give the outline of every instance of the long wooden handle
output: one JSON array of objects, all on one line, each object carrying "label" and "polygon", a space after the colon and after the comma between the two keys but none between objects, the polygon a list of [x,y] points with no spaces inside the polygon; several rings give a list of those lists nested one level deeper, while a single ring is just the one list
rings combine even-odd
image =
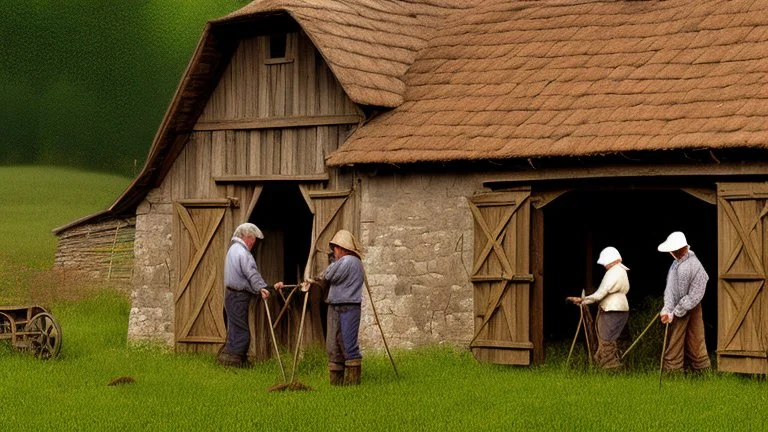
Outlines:
[{"label": "long wooden handle", "polygon": [[646,327],[630,346],[621,356],[622,360],[632,349],[646,333],[655,322],[657,321],[658,317],[657,315],[653,315],[650,321]]},{"label": "long wooden handle", "polygon": [[583,310],[580,306],[580,316],[575,335],[574,336],[565,365],[566,369],[568,367],[569,363],[578,335],[582,327],[583,317]]},{"label": "long wooden handle", "polygon": [[300,322],[300,325],[297,339],[293,361],[293,364],[290,383],[294,383],[295,375],[297,364],[298,356],[300,349],[302,340],[305,315],[308,299],[309,293],[309,289],[305,294]]},{"label": "long wooden handle", "polygon": [[272,326],[273,329],[276,328],[280,321],[283,315],[289,307],[290,305],[290,300],[293,295],[297,290],[298,285],[291,285],[286,287],[293,287],[292,291],[289,294],[287,298],[285,298],[285,302],[274,322]]},{"label": "long wooden handle", "polygon": [[380,331],[384,345],[395,374],[399,378],[399,374],[396,368],[395,363],[388,347],[387,341],[385,335],[381,326],[379,318],[373,300],[372,295],[367,278],[367,274],[363,270],[364,277],[364,281],[368,294],[369,298],[376,322]]},{"label": "long wooden handle", "polygon": [[286,380],[286,376],[283,365],[282,363],[278,346],[276,342],[276,338],[274,332],[272,324],[271,316],[270,312],[266,298],[262,298],[264,305],[269,325],[271,337],[277,358],[281,371],[284,383]]},{"label": "long wooden handle", "polygon": [[663,368],[663,362],[666,349],[667,345],[667,339],[669,327],[669,323],[665,323],[665,328],[663,346],[661,354],[660,364],[659,379],[659,389],[661,389],[662,382]]}]

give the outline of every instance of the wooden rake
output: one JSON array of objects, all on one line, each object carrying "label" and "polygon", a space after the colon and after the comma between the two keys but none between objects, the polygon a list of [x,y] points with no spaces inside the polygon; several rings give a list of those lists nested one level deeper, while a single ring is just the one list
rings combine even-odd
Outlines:
[{"label": "wooden rake", "polygon": [[275,391],[291,390],[298,391],[310,391],[314,389],[296,380],[295,376],[298,363],[298,358],[302,340],[304,325],[309,294],[309,288],[305,293],[302,310],[298,335],[295,348],[290,381],[274,386],[269,389],[270,392]]}]

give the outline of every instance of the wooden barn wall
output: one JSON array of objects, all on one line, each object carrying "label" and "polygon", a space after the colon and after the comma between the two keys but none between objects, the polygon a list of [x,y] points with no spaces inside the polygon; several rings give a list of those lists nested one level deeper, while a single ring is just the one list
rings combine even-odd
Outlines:
[{"label": "wooden barn wall", "polygon": [[269,36],[260,36],[242,40],[223,76],[199,119],[200,122],[258,118],[357,114],[357,107],[348,97],[308,37],[302,32],[288,34],[286,42],[287,62],[267,64],[266,53]]},{"label": "wooden barn wall", "polygon": [[[347,96],[307,37],[302,33],[289,34],[286,61],[265,61],[266,35],[242,41],[185,144],[159,186],[151,191],[140,208],[141,217],[137,225],[137,261],[133,286],[133,302],[129,327],[130,340],[161,339],[183,351],[216,351],[220,345],[214,341],[220,331],[214,310],[223,298],[222,282],[217,278],[209,301],[205,302],[188,293],[207,292],[208,276],[222,270],[212,268],[218,261],[199,256],[196,244],[211,225],[211,218],[227,199],[232,205],[227,205],[211,245],[226,244],[237,225],[246,221],[255,193],[271,181],[291,181],[308,191],[329,190],[349,190],[353,187],[351,175],[325,167],[324,158],[338,148],[355,128],[362,117],[356,106]],[[265,339],[256,341],[249,354],[256,358],[269,357],[270,346]],[[255,326],[263,327],[263,306],[255,311]],[[188,229],[189,222],[199,227],[198,238],[193,241]],[[193,221],[179,219],[186,210]],[[189,343],[177,343],[181,337]]]},{"label": "wooden barn wall", "polygon": [[125,283],[130,281],[134,265],[134,252],[135,218],[127,219],[110,219],[84,225],[61,232],[58,236],[58,246],[55,259],[55,266],[64,270],[82,272],[100,279]]}]

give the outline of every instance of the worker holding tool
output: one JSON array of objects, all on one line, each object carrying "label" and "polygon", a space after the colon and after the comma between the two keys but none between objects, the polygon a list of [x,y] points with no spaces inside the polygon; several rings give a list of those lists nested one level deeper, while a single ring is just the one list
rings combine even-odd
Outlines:
[{"label": "worker holding tool", "polygon": [[599,301],[599,306],[596,323],[596,331],[598,338],[598,348],[594,356],[595,362],[604,369],[614,369],[622,366],[617,347],[617,340],[628,320],[629,310],[627,295],[630,287],[627,274],[628,268],[622,264],[622,259],[618,250],[613,247],[607,247],[600,252],[597,264],[604,265],[606,272],[599,287],[592,295],[584,297],[567,297],[566,299],[577,305],[588,305]]},{"label": "worker holding tool", "polygon": [[362,356],[358,342],[358,336],[361,314],[362,291],[365,281],[365,274],[361,259],[361,247],[352,233],[346,230],[339,230],[329,242],[333,255],[331,262],[319,280],[307,280],[303,286],[326,284],[329,286],[328,296],[326,300],[328,304],[326,347],[328,352],[330,381],[331,385],[360,385]]},{"label": "worker holding tool", "polygon": [[686,358],[695,372],[711,367],[706,347],[701,303],[709,277],[695,253],[691,250],[683,233],[678,231],[670,234],[665,241],[658,246],[658,251],[670,253],[675,258],[668,271],[664,296],[664,305],[659,315],[662,323],[668,325],[669,335],[668,345],[663,356],[663,369],[667,371],[682,371]]},{"label": "worker holding tool", "polygon": [[227,366],[247,366],[247,355],[250,339],[248,320],[249,303],[253,295],[259,295],[264,299],[269,297],[271,289],[261,276],[251,251],[257,241],[264,238],[260,229],[252,223],[245,223],[238,226],[233,235],[226,257],[224,270],[225,298],[225,308],[227,324],[227,333],[226,342],[219,354],[217,359],[220,364]]}]

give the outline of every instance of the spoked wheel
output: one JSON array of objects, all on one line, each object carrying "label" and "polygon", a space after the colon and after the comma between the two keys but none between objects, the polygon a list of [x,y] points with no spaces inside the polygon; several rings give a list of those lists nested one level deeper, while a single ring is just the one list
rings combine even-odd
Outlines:
[{"label": "spoked wheel", "polygon": [[0,335],[0,339],[12,339],[15,332],[15,324],[13,319],[7,313],[0,312]]},{"label": "spoked wheel", "polygon": [[59,325],[50,314],[44,312],[35,315],[25,327],[24,331],[30,333],[28,336],[30,349],[34,352],[35,357],[47,359],[48,358],[55,357],[59,354],[61,347],[61,329]]}]

